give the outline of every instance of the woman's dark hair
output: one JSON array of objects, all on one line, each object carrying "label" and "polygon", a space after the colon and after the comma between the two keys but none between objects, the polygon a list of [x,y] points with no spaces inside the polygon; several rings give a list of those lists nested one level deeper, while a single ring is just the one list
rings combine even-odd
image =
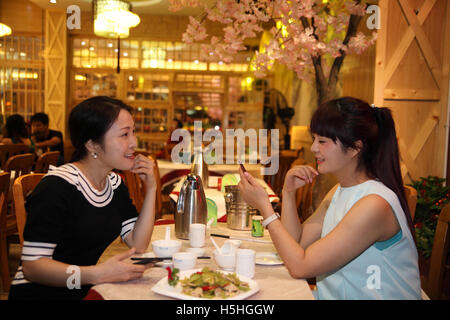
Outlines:
[{"label": "woman's dark hair", "polygon": [[90,140],[103,146],[103,137],[115,121],[122,109],[132,113],[132,108],[119,100],[104,96],[96,96],[83,101],[72,110],[69,116],[69,129],[72,145],[74,146],[75,150],[72,155],[71,161],[78,161],[84,158],[87,154],[85,143]]},{"label": "woman's dark hair", "polygon": [[360,140],[362,144],[358,165],[358,169],[366,171],[369,177],[377,179],[394,192],[398,197],[408,223],[411,233],[414,239],[413,225],[406,199],[400,167],[399,153],[395,126],[390,109],[386,108],[371,107],[367,102],[351,97],[344,97],[323,103],[313,115],[310,126],[311,133],[330,138],[335,142],[339,140],[346,151],[350,148],[357,149],[356,142]]},{"label": "woman's dark hair", "polygon": [[23,116],[22,116],[18,114],[13,114],[7,118],[5,126],[5,133],[4,138],[10,138],[17,141],[20,143],[21,138],[28,138],[28,132],[26,126],[25,120],[24,120]]},{"label": "woman's dark hair", "polygon": [[181,122],[182,121],[176,118],[173,118],[173,121],[177,123],[176,128],[183,128],[183,123]]}]

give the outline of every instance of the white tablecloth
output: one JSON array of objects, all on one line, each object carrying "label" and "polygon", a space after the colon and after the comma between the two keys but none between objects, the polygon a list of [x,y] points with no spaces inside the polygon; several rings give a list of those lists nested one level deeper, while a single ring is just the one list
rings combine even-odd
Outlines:
[{"label": "white tablecloth", "polygon": [[[260,289],[257,293],[248,298],[251,300],[310,300],[314,299],[312,292],[306,280],[298,279],[293,279],[284,265],[274,265],[270,266],[262,265],[256,265],[254,280],[258,282]],[[151,289],[158,281],[167,276],[167,271],[163,268],[159,267],[155,267],[147,270],[144,274],[143,278],[136,280],[119,283],[109,283],[94,286],[92,289],[99,293],[103,299],[110,300],[167,300],[171,298],[154,293]],[[251,231],[239,231],[229,229],[226,225],[221,223],[213,227],[211,232],[216,233],[251,238]],[[276,252],[273,244],[258,243],[242,241],[241,248],[253,249],[257,252]],[[215,270],[218,269],[213,257],[210,259],[198,259],[196,268],[202,268],[207,265]],[[152,241],[164,238],[166,224],[161,226],[155,226]],[[205,256],[212,256],[214,247],[208,238],[205,247],[206,249]],[[181,251],[185,251],[189,246],[189,240],[182,240],[182,246]],[[226,239],[221,238],[214,238],[220,247]],[[263,238],[267,241],[271,239],[267,229]],[[172,230],[172,239],[174,239],[174,225],[170,225]],[[148,250],[151,251],[151,245]]]}]

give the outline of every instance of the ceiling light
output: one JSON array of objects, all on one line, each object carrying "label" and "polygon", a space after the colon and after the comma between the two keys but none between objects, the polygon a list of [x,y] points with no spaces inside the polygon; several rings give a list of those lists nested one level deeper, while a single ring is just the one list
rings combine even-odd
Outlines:
[{"label": "ceiling light", "polygon": [[6,36],[11,34],[12,32],[11,28],[5,24],[1,23],[0,24],[0,37]]},{"label": "ceiling light", "polygon": [[139,16],[131,11],[131,5],[129,2],[122,0],[93,0],[94,16],[94,33],[99,36],[110,38],[127,38],[129,35],[129,29],[138,25],[140,22]]}]

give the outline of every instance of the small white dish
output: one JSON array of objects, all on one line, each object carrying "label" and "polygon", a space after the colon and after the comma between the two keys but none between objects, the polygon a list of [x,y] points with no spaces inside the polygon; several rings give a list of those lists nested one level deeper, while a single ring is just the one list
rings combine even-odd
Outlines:
[{"label": "small white dish", "polygon": [[277,265],[281,265],[284,263],[276,252],[257,252],[255,256],[255,263],[258,265],[271,265],[269,266]]}]

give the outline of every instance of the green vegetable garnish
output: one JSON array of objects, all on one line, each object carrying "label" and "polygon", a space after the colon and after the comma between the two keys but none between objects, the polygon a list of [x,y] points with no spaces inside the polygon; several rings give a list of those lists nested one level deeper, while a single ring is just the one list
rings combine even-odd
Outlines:
[{"label": "green vegetable garnish", "polygon": [[179,269],[177,268],[173,268],[173,270],[169,267],[166,268],[166,269],[168,272],[168,284],[171,286],[175,287],[177,285],[179,278],[178,272],[179,274]]}]

